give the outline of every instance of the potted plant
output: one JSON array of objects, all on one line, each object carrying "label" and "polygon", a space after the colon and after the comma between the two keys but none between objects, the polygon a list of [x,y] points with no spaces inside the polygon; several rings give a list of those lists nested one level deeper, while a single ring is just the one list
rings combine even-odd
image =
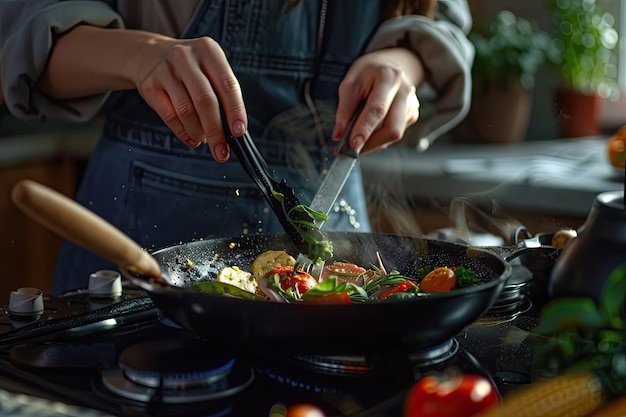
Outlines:
[{"label": "potted plant", "polygon": [[615,100],[620,95],[617,80],[617,63],[616,48],[619,36],[615,27],[615,18],[601,7],[601,0],[550,0],[549,6],[552,14],[554,33],[553,43],[558,51],[554,60],[561,78],[561,86],[557,89],[555,102],[560,121],[560,132],[563,137],[590,136],[599,134],[599,118],[603,99]]},{"label": "potted plant", "polygon": [[528,20],[520,17],[508,10],[502,10],[492,19],[484,29],[478,28],[468,36],[475,47],[475,56],[472,69],[473,87],[472,105],[466,121],[471,135],[482,141],[493,142],[513,142],[522,140],[525,135],[530,112],[532,93],[536,74],[540,66],[551,52],[551,37]]}]

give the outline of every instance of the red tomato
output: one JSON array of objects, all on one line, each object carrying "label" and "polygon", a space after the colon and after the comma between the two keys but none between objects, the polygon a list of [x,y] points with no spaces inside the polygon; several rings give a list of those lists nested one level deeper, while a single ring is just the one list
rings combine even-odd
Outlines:
[{"label": "red tomato", "polygon": [[302,271],[294,271],[293,266],[277,266],[266,274],[266,278],[278,274],[282,290],[286,290],[292,287],[296,287],[300,294],[306,293],[309,289],[317,284],[317,281],[309,273]]},{"label": "red tomato", "polygon": [[348,293],[344,292],[335,293],[324,295],[314,296],[306,298],[302,303],[315,304],[351,304],[351,299]]},{"label": "red tomato", "polygon": [[493,406],[499,402],[499,397],[493,384],[485,377],[478,375],[456,375],[451,377],[445,377],[427,376],[418,381],[410,390],[405,400],[404,409],[404,417],[470,417]]},{"label": "red tomato", "polygon": [[314,405],[310,404],[300,403],[302,404],[296,404],[288,407],[286,413],[284,417],[326,417],[323,411]]},{"label": "red tomato", "polygon": [[431,271],[424,277],[420,283],[420,288],[425,292],[431,293],[432,292],[446,292],[452,290],[456,284],[456,276],[455,271],[447,267],[440,267]]},{"label": "red tomato", "polygon": [[379,296],[379,300],[384,300],[390,296],[391,295],[396,293],[405,292],[410,290],[415,287],[414,286],[410,281],[405,281],[396,285],[383,293],[383,294]]}]

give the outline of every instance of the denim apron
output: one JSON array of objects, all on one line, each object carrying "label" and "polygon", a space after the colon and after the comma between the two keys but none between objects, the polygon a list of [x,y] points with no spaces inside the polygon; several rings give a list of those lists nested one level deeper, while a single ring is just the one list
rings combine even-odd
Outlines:
[{"label": "denim apron", "polygon": [[[378,23],[381,0],[357,0],[329,1],[328,9],[322,10],[322,2],[306,0],[291,8],[286,0],[213,0],[201,2],[183,36],[189,38],[209,35],[222,45],[241,85],[248,112],[250,132],[277,179],[285,178],[305,205],[310,202],[332,160],[333,142],[329,140],[334,121],[338,85],[350,64],[362,51]],[[215,163],[206,144],[194,150],[177,139],[135,90],[124,94],[108,106],[106,123],[83,177],[77,196],[79,202],[123,231],[139,244],[150,251],[185,242],[213,237],[282,232],[281,226],[265,200],[233,155],[227,163]],[[58,261],[53,284],[53,295],[87,286],[89,275],[100,269],[116,269],[114,265],[68,242],[64,242]],[[370,231],[360,171],[357,164],[325,225],[324,230]],[[318,40],[320,21],[324,30],[323,43]],[[315,105],[306,106],[306,94]]]}]

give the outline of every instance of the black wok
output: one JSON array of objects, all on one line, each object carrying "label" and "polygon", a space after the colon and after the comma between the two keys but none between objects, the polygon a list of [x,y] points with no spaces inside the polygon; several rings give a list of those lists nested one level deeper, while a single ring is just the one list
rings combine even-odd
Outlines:
[{"label": "black wok", "polygon": [[476,271],[485,283],[478,286],[444,293],[420,294],[417,300],[358,304],[292,304],[236,298],[188,290],[183,288],[199,281],[214,279],[223,267],[234,265],[249,271],[254,258],[265,250],[289,250],[292,246],[286,235],[253,236],[212,239],[174,246],[152,253],[161,268],[164,283],[130,276],[133,283],[145,289],[166,317],[201,337],[240,351],[261,349],[270,351],[327,354],[350,354],[389,351],[404,351],[435,347],[449,340],[487,311],[497,298],[511,273],[511,267],[505,260],[487,250],[422,238],[378,234],[334,232],[325,235],[334,244],[334,260],[354,262],[365,267],[376,262],[376,252],[380,253],[387,271],[396,270],[413,277],[419,267],[426,265],[440,266],[462,265]]},{"label": "black wok", "polygon": [[438,346],[448,341],[488,310],[498,297],[511,273],[511,268],[506,259],[513,259],[520,251],[503,258],[485,249],[423,238],[361,233],[327,233],[325,237],[333,242],[335,260],[352,262],[365,266],[376,262],[376,252],[380,253],[387,271],[397,270],[408,276],[415,276],[418,268],[425,265],[440,266],[461,265],[475,270],[484,282],[478,286],[437,294],[421,294],[414,300],[359,304],[318,305],[242,299],[190,290],[184,287],[199,281],[213,279],[224,266],[234,266],[249,269],[255,257],[266,249],[290,249],[292,244],[286,235],[256,236],[213,239],[183,244],[159,250],[151,256],[121,232],[93,213],[59,193],[33,181],[23,180],[14,185],[11,195],[13,202],[28,215],[59,235],[119,265],[121,270],[136,286],[145,289],[166,317],[183,327],[219,345],[242,351],[258,350],[288,353],[347,354],[411,351]]}]

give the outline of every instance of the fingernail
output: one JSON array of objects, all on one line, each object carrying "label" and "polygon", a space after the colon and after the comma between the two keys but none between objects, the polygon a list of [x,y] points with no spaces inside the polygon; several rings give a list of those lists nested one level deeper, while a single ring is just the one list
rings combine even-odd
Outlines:
[{"label": "fingernail", "polygon": [[229,153],[228,147],[224,144],[219,144],[215,146],[214,151],[215,157],[217,161],[225,161],[228,159]]},{"label": "fingernail", "polygon": [[187,139],[185,142],[187,145],[193,148],[197,148],[202,143],[198,142],[197,142],[191,139]]},{"label": "fingernail", "polygon": [[340,138],[341,134],[341,129],[336,125],[333,130],[332,133],[331,137],[336,140]]},{"label": "fingernail", "polygon": [[351,139],[351,145],[353,149],[357,149],[361,147],[364,144],[365,140],[364,136],[362,135],[358,135]]},{"label": "fingernail", "polygon": [[202,135],[199,139],[199,143],[204,144],[202,143],[207,143],[207,140],[205,135]]},{"label": "fingernail", "polygon": [[239,120],[238,120],[234,122],[232,127],[232,131],[235,136],[242,136],[244,135],[246,130],[243,122]]}]

